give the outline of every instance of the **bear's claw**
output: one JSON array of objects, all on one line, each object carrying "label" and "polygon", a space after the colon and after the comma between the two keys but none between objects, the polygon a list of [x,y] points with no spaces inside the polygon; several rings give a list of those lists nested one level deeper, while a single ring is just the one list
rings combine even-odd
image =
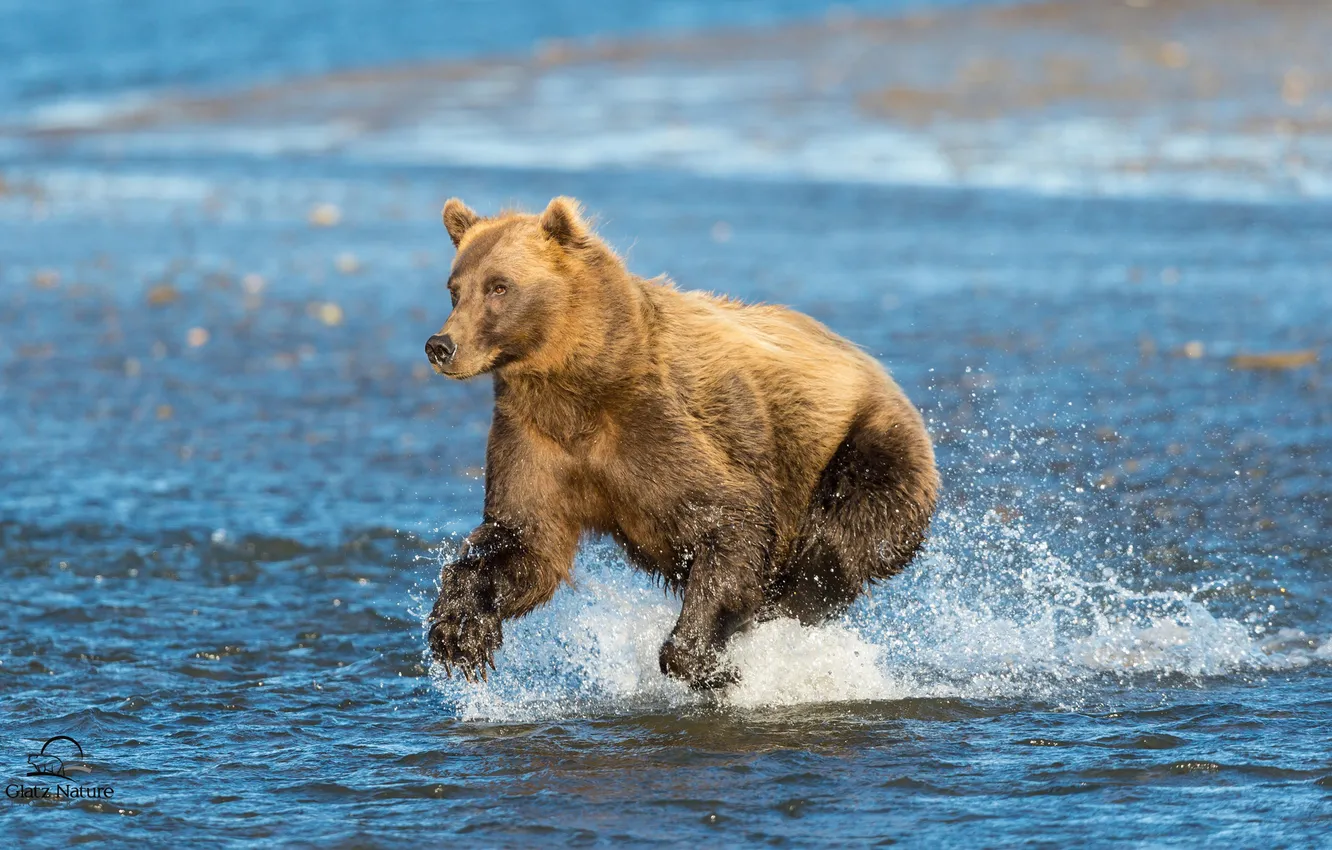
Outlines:
[{"label": "bear's claw", "polygon": [[496,670],[494,656],[502,644],[502,630],[500,618],[496,614],[471,610],[460,610],[457,600],[441,598],[431,616],[429,631],[429,641],[433,657],[443,665],[446,675],[451,676],[456,666],[469,683],[488,679],[487,664],[491,670]]}]

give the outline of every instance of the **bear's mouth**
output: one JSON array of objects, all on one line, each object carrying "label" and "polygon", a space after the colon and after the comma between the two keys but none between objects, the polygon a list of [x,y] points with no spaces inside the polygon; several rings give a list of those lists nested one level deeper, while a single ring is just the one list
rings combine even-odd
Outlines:
[{"label": "bear's mouth", "polygon": [[442,363],[433,357],[429,358],[432,368],[436,373],[454,380],[465,381],[490,371],[498,366],[504,360],[501,352],[495,351],[488,356],[483,363],[473,368],[465,368],[455,361],[446,363]]}]

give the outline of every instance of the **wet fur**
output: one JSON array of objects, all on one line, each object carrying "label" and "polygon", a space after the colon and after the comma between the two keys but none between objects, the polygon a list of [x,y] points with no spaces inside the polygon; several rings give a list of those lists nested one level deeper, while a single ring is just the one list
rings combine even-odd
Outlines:
[{"label": "wet fur", "polygon": [[488,371],[494,378],[495,406],[487,453],[484,522],[468,537],[457,560],[445,568],[430,630],[432,650],[448,669],[457,666],[469,677],[484,671],[502,641],[501,622],[541,606],[570,575],[581,534],[612,535],[636,566],[659,577],[683,597],[682,615],[661,652],[662,670],[697,687],[715,687],[735,679],[718,658],[734,631],[755,620],[790,615],[810,624],[841,613],[871,582],[898,574],[921,549],[940,487],[930,441],[919,413],[877,362],[814,320],[781,306],[751,305],[634,276],[584,222],[574,201],[558,198],[539,216],[510,213],[483,219],[454,199],[444,208],[444,222],[458,249],[449,284],[458,301],[443,329],[459,346],[452,362],[431,361],[442,374],[464,378]]}]

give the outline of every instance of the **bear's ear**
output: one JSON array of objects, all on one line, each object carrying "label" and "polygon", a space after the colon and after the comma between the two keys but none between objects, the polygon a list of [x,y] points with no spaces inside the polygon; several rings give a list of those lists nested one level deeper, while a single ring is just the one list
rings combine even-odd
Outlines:
[{"label": "bear's ear", "polygon": [[477,214],[457,198],[451,198],[445,203],[442,213],[443,222],[455,247],[459,245],[466,231],[476,224],[479,220]]},{"label": "bear's ear", "polygon": [[562,247],[569,248],[582,245],[589,236],[589,228],[582,218],[580,204],[573,198],[560,196],[553,199],[540,217],[540,225],[544,233]]}]

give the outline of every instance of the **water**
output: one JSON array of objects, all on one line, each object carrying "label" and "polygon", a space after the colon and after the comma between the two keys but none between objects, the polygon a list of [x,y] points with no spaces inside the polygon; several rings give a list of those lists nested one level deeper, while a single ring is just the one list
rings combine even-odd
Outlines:
[{"label": "water", "polygon": [[[529,51],[536,41],[726,26],[762,25],[822,15],[826,6],[813,0],[733,0],[724,4],[689,0],[612,3],[570,0],[548,2],[498,3],[475,0],[441,3],[425,0],[401,0],[389,8],[369,0],[273,3],[256,0],[175,3],[164,0],[121,5],[92,0],[59,0],[38,4],[7,0],[0,2],[0,46],[8,66],[0,78],[0,103],[28,106],[80,102],[99,95],[154,92],[166,89],[220,88],[337,70],[508,51]],[[849,0],[836,9],[878,12],[977,4],[973,0]]]},{"label": "water", "polygon": [[[476,843],[1096,844],[1325,846],[1332,815],[1332,570],[1332,385],[1328,379],[1332,206],[1272,190],[1254,204],[1157,193],[1117,200],[1077,186],[1056,196],[991,188],[850,185],[776,167],[760,180],[594,160],[579,166],[391,161],[358,148],[342,155],[184,148],[155,152],[128,135],[117,158],[93,134],[56,147],[25,139],[5,155],[0,210],[0,562],[3,566],[0,751],[8,783],[34,783],[24,759],[55,734],[77,738],[92,771],[79,782],[114,787],[112,799],[3,800],[0,831],[15,844],[82,842],[394,846],[440,840]],[[561,192],[581,197],[638,273],[800,307],[881,357],[928,415],[947,489],[927,554],[836,623],[815,629],[771,622],[736,640],[730,651],[743,682],[717,697],[694,695],[656,672],[656,652],[679,606],[600,542],[580,554],[576,580],[544,610],[508,627],[498,675],[478,686],[441,678],[427,663],[422,625],[441,562],[478,518],[489,387],[449,383],[430,374],[420,347],[446,316],[449,243],[437,220],[442,198],[457,194],[482,211],[513,201],[533,208]],[[1232,368],[1236,353],[1318,350],[1312,366],[1264,371]],[[307,217],[321,203],[338,206],[337,227],[311,227]]]}]

